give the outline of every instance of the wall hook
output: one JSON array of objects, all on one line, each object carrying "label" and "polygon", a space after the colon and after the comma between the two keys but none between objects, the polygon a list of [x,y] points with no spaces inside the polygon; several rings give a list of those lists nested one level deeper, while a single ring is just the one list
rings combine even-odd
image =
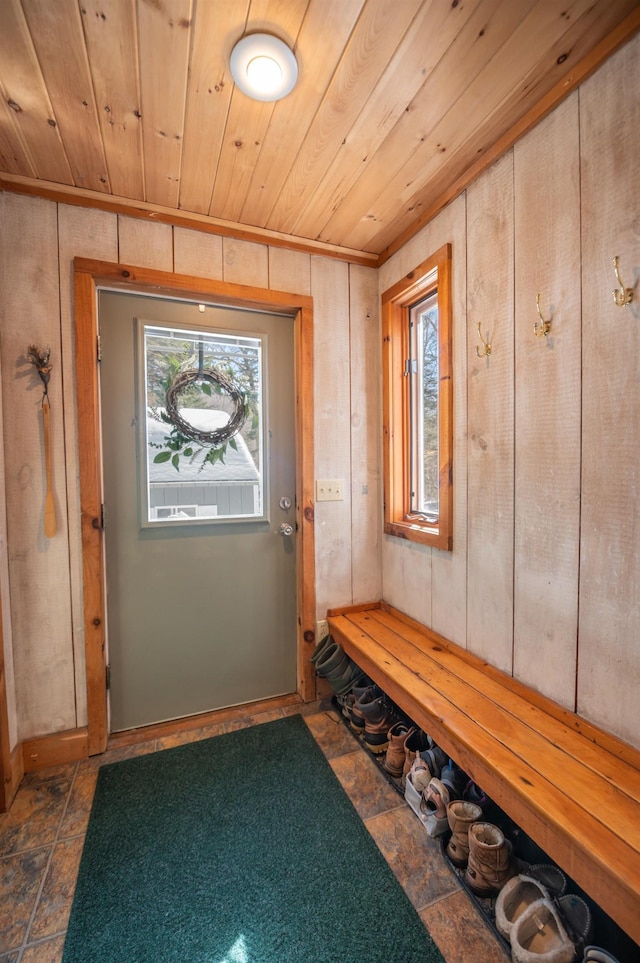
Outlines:
[{"label": "wall hook", "polygon": [[613,260],[614,269],[617,280],[620,285],[620,289],[617,289],[612,292],[614,301],[617,306],[622,307],[629,305],[633,299],[633,288],[625,288],[620,275],[618,265],[619,259],[617,255]]},{"label": "wall hook", "polygon": [[545,321],[542,315],[540,307],[540,295],[538,292],[536,299],[536,304],[539,321],[534,322],[533,327],[535,335],[539,337],[548,335],[551,325],[551,320]]},{"label": "wall hook", "polygon": [[477,325],[478,334],[481,342],[482,342],[482,349],[481,351],[480,346],[476,346],[476,353],[479,358],[482,358],[491,355],[491,344],[483,339],[481,328],[481,322],[478,322]]}]

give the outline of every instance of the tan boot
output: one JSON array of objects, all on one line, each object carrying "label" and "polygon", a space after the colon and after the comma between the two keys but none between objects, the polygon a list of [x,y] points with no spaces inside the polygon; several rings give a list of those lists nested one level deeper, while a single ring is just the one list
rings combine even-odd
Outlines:
[{"label": "tan boot", "polygon": [[488,822],[473,822],[468,831],[469,851],[468,862],[465,874],[465,880],[475,895],[491,897],[498,894],[504,884],[518,872],[512,857],[512,847],[500,828]]},{"label": "tan boot", "polygon": [[398,778],[402,777],[405,759],[405,745],[408,737],[415,731],[415,727],[410,727],[399,721],[389,729],[388,736],[388,746],[384,763],[384,768],[393,776]]},{"label": "tan boot", "polygon": [[447,854],[452,863],[458,867],[465,867],[468,861],[469,853],[469,845],[468,836],[470,825],[482,818],[482,811],[480,807],[473,803],[461,800],[452,800],[447,807],[447,817],[452,834],[447,846]]}]

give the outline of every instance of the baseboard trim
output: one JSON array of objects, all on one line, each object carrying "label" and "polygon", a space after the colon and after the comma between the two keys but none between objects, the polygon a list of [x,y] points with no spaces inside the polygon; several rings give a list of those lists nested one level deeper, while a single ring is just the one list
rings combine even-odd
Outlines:
[{"label": "baseboard trim", "polygon": [[88,757],[88,732],[86,727],[75,729],[26,740],[22,744],[22,760],[24,773],[31,772],[50,766],[58,765],[77,761]]}]

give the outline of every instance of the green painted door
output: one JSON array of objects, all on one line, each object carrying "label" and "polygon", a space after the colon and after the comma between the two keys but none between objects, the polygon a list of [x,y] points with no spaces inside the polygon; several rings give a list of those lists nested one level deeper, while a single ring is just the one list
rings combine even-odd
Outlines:
[{"label": "green painted door", "polygon": [[296,689],[295,487],[293,318],[245,310],[105,291],[99,293],[101,415],[104,482],[108,659],[110,666],[110,730],[118,731],[292,692]]}]

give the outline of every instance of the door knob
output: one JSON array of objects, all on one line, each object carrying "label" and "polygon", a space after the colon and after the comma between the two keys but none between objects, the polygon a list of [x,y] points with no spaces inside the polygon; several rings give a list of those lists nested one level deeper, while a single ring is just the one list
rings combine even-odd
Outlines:
[{"label": "door knob", "polygon": [[278,532],[283,536],[291,536],[293,533],[293,527],[289,524],[283,522],[279,527]]}]

